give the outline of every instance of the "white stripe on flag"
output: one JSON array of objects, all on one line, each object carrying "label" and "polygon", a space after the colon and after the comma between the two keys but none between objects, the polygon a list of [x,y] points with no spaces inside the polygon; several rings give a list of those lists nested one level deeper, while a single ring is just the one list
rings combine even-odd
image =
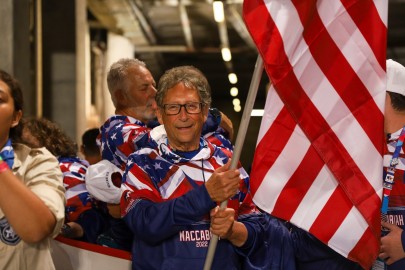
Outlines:
[{"label": "white stripe on flag", "polygon": [[265,108],[273,108],[270,110],[265,110],[263,115],[259,132],[258,137],[258,142],[260,142],[265,134],[276,118],[284,106],[283,102],[280,99],[276,91],[272,85],[271,85],[269,90],[268,93],[266,100]]},{"label": "white stripe on flag", "polygon": [[364,219],[357,209],[353,207],[350,212],[342,223],[337,230],[332,238],[330,239],[329,244],[333,249],[342,255],[345,255],[348,249],[350,250],[353,249],[368,227],[368,224],[364,220]]},{"label": "white stripe on flag", "polygon": [[[277,196],[283,189],[285,185],[300,164],[306,153],[310,144],[300,128],[297,126],[289,141],[285,146],[280,156],[271,168],[267,173],[264,180],[262,182],[253,199],[256,204],[262,209],[269,211],[274,208],[274,204],[276,203]],[[291,155],[295,155],[296,159],[290,159]],[[273,200],[269,200],[270,197],[275,199]],[[277,179],[277,181],[273,181],[272,179]]]},{"label": "white stripe on flag", "polygon": [[384,23],[385,27],[387,27],[388,18],[388,14],[387,10],[388,8],[387,1],[375,0],[373,0],[373,3],[376,7],[376,9],[380,17],[382,22]]}]

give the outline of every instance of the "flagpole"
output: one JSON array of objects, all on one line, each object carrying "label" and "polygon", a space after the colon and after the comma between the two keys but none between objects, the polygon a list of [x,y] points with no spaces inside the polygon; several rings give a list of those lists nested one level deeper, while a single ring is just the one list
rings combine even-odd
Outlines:
[{"label": "flagpole", "polygon": [[[263,70],[263,62],[262,58],[258,55],[250,86],[241,121],[238,131],[234,149],[231,162],[230,169],[236,169],[241,153],[246,134],[255,100]],[[213,260],[218,240],[219,239],[217,235],[212,235],[208,248],[208,250],[204,266],[204,270],[210,270]],[[223,201],[220,205],[220,209],[226,209],[228,201]]]}]

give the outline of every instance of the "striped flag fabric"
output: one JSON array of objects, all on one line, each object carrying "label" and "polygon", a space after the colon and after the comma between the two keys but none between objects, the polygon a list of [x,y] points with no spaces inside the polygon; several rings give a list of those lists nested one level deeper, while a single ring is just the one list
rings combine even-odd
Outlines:
[{"label": "striped flag fabric", "polygon": [[251,172],[251,193],[257,206],[275,216],[288,221],[310,232],[338,253],[362,265],[365,269],[369,268],[378,255],[380,232],[380,213],[382,189],[382,159],[384,146],[383,117],[386,85],[385,76],[387,21],[388,1],[374,0],[245,0],[243,7],[244,20],[264,62],[264,66],[272,84],[268,93]]}]

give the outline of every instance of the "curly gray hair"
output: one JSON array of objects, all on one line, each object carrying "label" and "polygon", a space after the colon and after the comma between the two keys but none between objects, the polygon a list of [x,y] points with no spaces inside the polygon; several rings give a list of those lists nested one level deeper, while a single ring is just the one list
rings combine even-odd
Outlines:
[{"label": "curly gray hair", "polygon": [[180,82],[189,88],[196,89],[201,100],[206,105],[210,106],[211,102],[211,89],[208,81],[205,76],[200,70],[193,66],[178,66],[180,67],[175,67],[166,71],[159,80],[157,93],[155,98],[158,106],[163,107],[163,100],[169,88],[170,89]]}]

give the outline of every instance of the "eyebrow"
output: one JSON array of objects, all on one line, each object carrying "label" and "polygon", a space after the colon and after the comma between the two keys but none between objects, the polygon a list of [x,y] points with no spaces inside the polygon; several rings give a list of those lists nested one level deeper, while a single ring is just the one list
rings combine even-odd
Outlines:
[{"label": "eyebrow", "polygon": [[[0,87],[0,97],[1,95],[4,99],[4,96],[8,96],[9,94],[7,90],[3,88]],[[10,94],[11,96],[11,93]]]}]

